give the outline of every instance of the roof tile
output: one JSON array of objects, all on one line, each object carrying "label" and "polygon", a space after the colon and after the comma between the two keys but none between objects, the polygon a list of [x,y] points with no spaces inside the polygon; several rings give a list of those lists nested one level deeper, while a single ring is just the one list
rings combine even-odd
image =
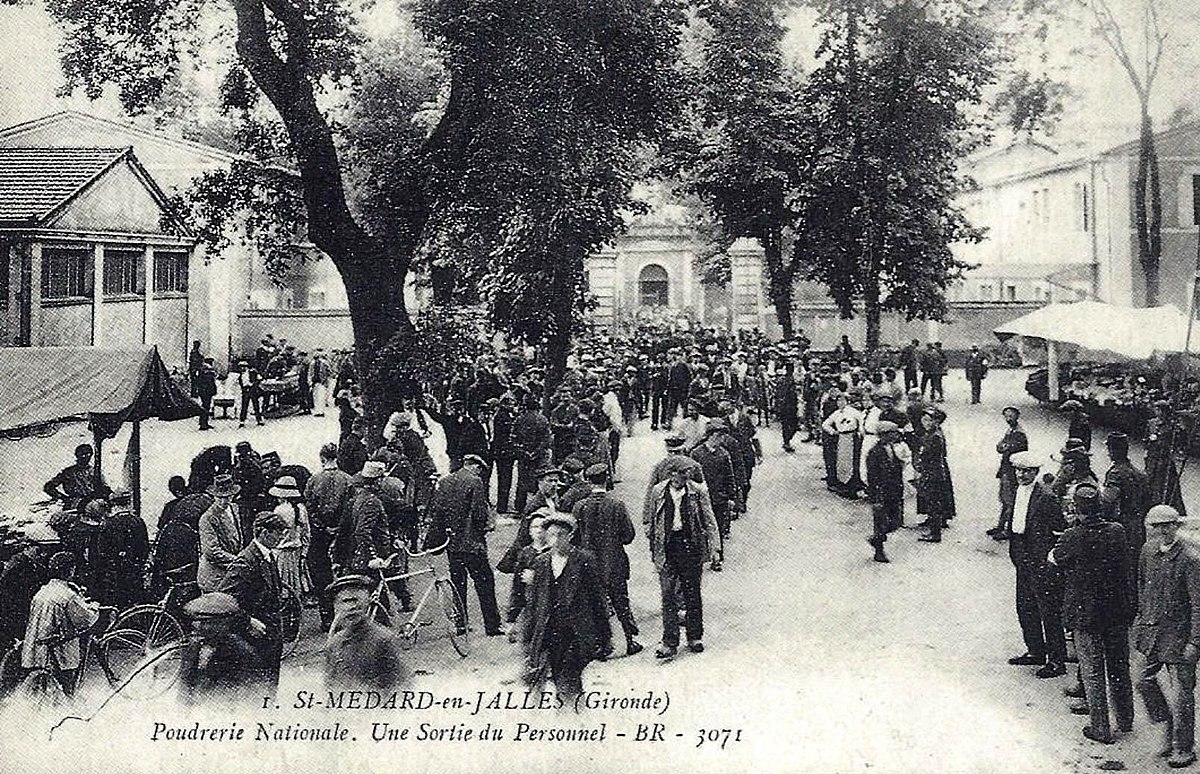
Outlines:
[{"label": "roof tile", "polygon": [[0,223],[37,223],[58,206],[72,198],[90,181],[130,150],[130,148],[0,147]]}]

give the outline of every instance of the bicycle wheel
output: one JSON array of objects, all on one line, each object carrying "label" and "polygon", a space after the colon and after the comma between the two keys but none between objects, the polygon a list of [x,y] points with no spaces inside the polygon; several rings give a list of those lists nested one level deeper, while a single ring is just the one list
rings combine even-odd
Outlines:
[{"label": "bicycle wheel", "polygon": [[29,702],[38,708],[44,709],[53,708],[66,703],[67,699],[63,686],[51,670],[43,668],[35,668],[21,681],[14,694]]},{"label": "bicycle wheel", "polygon": [[298,595],[289,585],[283,584],[281,588],[280,597],[280,610],[281,632],[283,643],[282,657],[286,657],[294,653],[299,641],[299,632],[302,613],[302,607]]},{"label": "bicycle wheel", "polygon": [[452,645],[461,657],[466,657],[470,651],[467,640],[467,628],[462,622],[462,606],[457,592],[452,583],[446,580],[435,581],[438,602],[447,621],[447,631]]},{"label": "bicycle wheel", "polygon": [[127,699],[142,701],[156,698],[174,687],[179,677],[186,643],[182,640],[176,640],[151,651],[123,680],[113,686],[117,693]]},{"label": "bicycle wheel", "polygon": [[[100,638],[99,660],[111,685],[116,687],[125,681],[150,658],[170,645],[182,642],[184,638],[183,627],[172,614],[153,605],[140,605],[123,612]],[[134,699],[147,699],[161,694],[173,686],[178,676],[178,660],[155,660],[154,680],[140,679],[135,690],[122,691],[122,695]]]}]

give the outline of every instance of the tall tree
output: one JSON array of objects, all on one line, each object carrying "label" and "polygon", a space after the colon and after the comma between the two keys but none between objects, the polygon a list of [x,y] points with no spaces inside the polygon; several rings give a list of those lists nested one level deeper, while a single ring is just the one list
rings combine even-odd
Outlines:
[{"label": "tall tree", "polygon": [[964,182],[958,170],[960,160],[985,138],[972,109],[983,101],[982,88],[992,80],[991,33],[968,14],[953,14],[948,7],[907,0],[872,2],[846,0],[826,7],[822,65],[808,79],[806,95],[819,130],[814,175],[805,197],[803,249],[808,253],[807,278],[825,283],[843,315],[849,318],[861,302],[866,322],[866,350],[871,353],[879,346],[881,313],[892,310],[913,318],[939,319],[945,314],[945,288],[967,267],[952,255],[951,244],[981,238],[954,201]]},{"label": "tall tree", "polygon": [[802,252],[791,248],[797,217],[794,192],[802,183],[808,161],[808,128],[798,95],[801,89],[799,74],[790,69],[782,54],[785,5],[778,0],[705,0],[699,4],[699,16],[709,28],[702,45],[691,120],[674,143],[675,171],[682,181],[682,189],[697,196],[711,212],[717,226],[717,249],[704,256],[706,262],[724,270],[712,273],[715,279],[727,280],[727,260],[722,261],[720,249],[743,237],[756,239],[763,250],[768,292],[785,339],[793,335],[794,284],[801,265]]}]

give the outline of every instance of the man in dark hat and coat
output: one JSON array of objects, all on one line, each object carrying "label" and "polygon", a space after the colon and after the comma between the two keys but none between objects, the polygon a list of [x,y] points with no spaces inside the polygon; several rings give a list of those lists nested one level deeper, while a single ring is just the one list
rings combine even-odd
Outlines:
[{"label": "man in dark hat and coat", "polygon": [[283,646],[281,610],[281,591],[282,583],[274,551],[285,535],[288,525],[283,516],[269,511],[257,513],[253,523],[254,534],[252,542],[242,550],[231,564],[218,589],[236,599],[239,607],[247,616],[245,635],[248,642],[256,652],[267,690],[271,692],[277,689]]},{"label": "man in dark hat and coat", "polygon": [[533,579],[528,588],[528,614],[523,636],[526,652],[525,680],[533,687],[540,688],[548,678],[554,683],[557,694],[568,706],[582,691],[582,673],[589,661],[606,658],[612,650],[611,635],[603,579],[596,567],[596,559],[591,553],[572,544],[572,537],[576,524],[572,515],[553,513],[545,516],[545,528],[549,550],[534,560]]},{"label": "man in dark hat and coat", "polygon": [[1009,536],[1008,527],[1011,522],[1014,499],[1017,486],[1015,469],[1011,465],[1010,459],[1013,454],[1028,450],[1028,438],[1020,422],[1020,410],[1014,406],[1008,406],[1003,409],[1002,414],[1007,425],[1004,435],[995,448],[1000,457],[999,467],[996,474],[999,484],[1000,515],[997,525],[986,532],[995,540],[1005,540]]},{"label": "man in dark hat and coat", "polygon": [[403,658],[401,639],[395,632],[371,619],[369,612],[371,591],[376,581],[364,575],[350,574],[338,578],[326,590],[333,600],[334,620],[326,641],[324,675],[326,687],[331,690],[373,690],[388,691],[404,689],[411,684],[412,675]]},{"label": "man in dark hat and coat", "polygon": [[217,590],[229,567],[245,545],[238,506],[232,501],[242,488],[235,483],[231,474],[219,474],[206,491],[213,499],[212,505],[201,515],[198,525],[200,553],[197,575],[197,583],[201,591],[210,592]]},{"label": "man in dark hat and coat", "polygon": [[591,493],[576,504],[572,514],[578,526],[572,541],[592,553],[608,599],[621,625],[626,638],[628,656],[642,651],[642,646],[635,638],[639,632],[630,605],[628,589],[629,562],[625,547],[633,541],[635,534],[633,524],[625,505],[606,490],[607,466],[599,463],[588,468],[584,474],[592,489]]},{"label": "man in dark hat and coat", "polygon": [[1148,477],[1132,463],[1129,457],[1129,439],[1124,433],[1114,432],[1106,438],[1106,448],[1112,464],[1103,479],[1102,498],[1108,506],[1108,518],[1124,527],[1129,556],[1127,564],[1129,571],[1128,577],[1131,601],[1136,610],[1137,577],[1136,572],[1138,558],[1146,541],[1145,516],[1150,506]]},{"label": "man in dark hat and coat", "polygon": [[875,424],[879,440],[868,452],[866,457],[867,491],[873,514],[873,532],[868,542],[874,549],[874,561],[884,563],[889,561],[884,551],[887,535],[903,524],[904,490],[904,478],[905,460],[895,452],[895,444],[900,443],[900,427],[893,422],[884,420]]}]

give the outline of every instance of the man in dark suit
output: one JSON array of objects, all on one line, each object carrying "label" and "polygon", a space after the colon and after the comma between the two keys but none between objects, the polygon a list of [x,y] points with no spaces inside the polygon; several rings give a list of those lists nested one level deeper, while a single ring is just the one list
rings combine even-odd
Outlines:
[{"label": "man in dark suit", "polygon": [[1128,582],[1128,556],[1124,527],[1102,518],[1099,489],[1091,483],[1081,483],[1074,489],[1073,500],[1079,523],[1065,531],[1048,559],[1063,570],[1065,578],[1063,621],[1073,631],[1091,723],[1082,730],[1085,737],[1104,744],[1114,742],[1109,720],[1106,674],[1111,682],[1118,731],[1132,731],[1133,697],[1129,663],[1129,629],[1133,613]]},{"label": "man in dark suit", "polygon": [[662,355],[657,354],[650,371],[649,384],[651,429],[656,430],[661,426],[669,426],[666,408],[668,401],[667,395],[668,391],[669,368]]},{"label": "man in dark suit", "polygon": [[724,539],[729,536],[731,511],[736,507],[738,484],[731,456],[722,444],[722,431],[725,421],[721,419],[709,419],[705,440],[690,451],[690,457],[700,464],[708,490],[713,512],[718,528],[718,558],[713,560],[709,568],[716,572],[722,570]]},{"label": "man in dark suit", "polygon": [[535,395],[527,395],[524,399],[523,412],[513,421],[510,436],[517,467],[517,485],[514,506],[515,512],[524,513],[529,496],[537,490],[538,482],[537,473],[549,464],[552,439],[549,422],[541,410],[540,402]]},{"label": "man in dark suit", "polygon": [[889,533],[897,529],[903,524],[904,484],[903,476],[905,464],[893,447],[900,442],[900,427],[893,422],[880,420],[875,427],[880,440],[871,448],[866,457],[867,491],[873,514],[873,535],[868,541],[873,547],[875,552],[873,560],[882,563],[890,562],[883,549]]},{"label": "man in dark suit", "polygon": [[660,424],[670,427],[674,420],[677,410],[688,401],[692,378],[692,370],[685,360],[685,355],[680,351],[675,362],[669,367],[667,381],[667,395],[665,416]]},{"label": "man in dark suit", "polygon": [[996,474],[999,484],[1000,513],[997,526],[987,530],[987,534],[997,540],[1004,540],[1008,537],[1017,485],[1016,472],[1011,464],[1010,459],[1013,454],[1028,450],[1028,437],[1019,422],[1020,412],[1016,406],[1007,406],[1001,413],[1007,424],[1004,435],[995,448],[1000,457],[999,467]]},{"label": "man in dark suit", "polygon": [[606,490],[608,470],[604,464],[596,464],[587,469],[585,475],[593,491],[575,505],[572,514],[578,525],[572,541],[592,553],[608,599],[622,627],[627,643],[626,655],[634,655],[644,648],[635,638],[639,633],[630,605],[628,592],[629,562],[625,547],[633,541],[635,534],[631,518],[625,505]]},{"label": "man in dark suit", "polygon": [[1065,531],[1066,526],[1059,500],[1046,486],[1037,480],[1040,463],[1032,453],[1025,451],[1011,455],[1010,461],[1017,472],[1018,482],[1009,545],[1011,559],[1016,569],[1016,611],[1027,649],[1024,654],[1008,659],[1012,665],[1042,665],[1036,674],[1043,679],[1065,675],[1066,644],[1061,618],[1061,581],[1056,568],[1047,561],[1049,553],[1056,543],[1056,534]]},{"label": "man in dark suit", "polygon": [[1129,439],[1124,433],[1114,432],[1106,440],[1106,446],[1112,465],[1106,474],[1103,482],[1102,497],[1109,505],[1109,519],[1124,526],[1129,556],[1129,581],[1132,603],[1136,611],[1137,599],[1137,581],[1136,570],[1142,547],[1146,541],[1145,516],[1150,506],[1148,477],[1129,460]]},{"label": "man in dark suit", "polygon": [[274,552],[289,527],[283,517],[270,511],[264,511],[257,514],[253,522],[254,540],[240,552],[231,565],[218,590],[234,597],[240,609],[248,616],[246,638],[257,654],[264,682],[272,692],[277,689],[283,645],[281,610],[281,580]]},{"label": "man in dark suit", "polygon": [[596,559],[590,552],[571,544],[576,519],[566,514],[554,513],[544,519],[549,549],[534,561],[533,580],[528,589],[528,612],[523,637],[526,648],[526,681],[538,689],[548,679],[552,680],[560,697],[569,703],[582,692],[582,671],[590,661],[605,658],[612,651],[610,627],[602,577],[596,567]]},{"label": "man in dark suit", "polygon": [[451,580],[458,594],[462,617],[459,623],[465,634],[467,619],[466,591],[468,574],[474,584],[479,600],[487,636],[503,635],[495,592],[495,581],[487,554],[486,533],[494,528],[489,508],[487,486],[483,479],[483,472],[486,468],[484,460],[476,454],[465,454],[461,468],[440,481],[429,508],[431,523],[425,547],[435,547],[448,540],[447,555]]}]

